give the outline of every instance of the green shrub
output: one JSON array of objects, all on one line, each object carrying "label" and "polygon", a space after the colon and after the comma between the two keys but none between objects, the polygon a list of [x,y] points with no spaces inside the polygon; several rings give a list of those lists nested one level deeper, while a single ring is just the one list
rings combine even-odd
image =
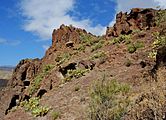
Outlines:
[{"label": "green shrub", "polygon": [[135,42],[137,43],[131,43],[127,45],[127,49],[129,53],[133,53],[138,49],[144,47],[144,43],[139,41]]},{"label": "green shrub", "polygon": [[81,34],[80,37],[81,43],[87,45],[85,46],[90,46],[94,44],[93,39],[91,35],[83,34]]},{"label": "green shrub", "polygon": [[50,108],[46,106],[42,107],[44,106],[40,106],[35,108],[31,111],[32,115],[37,116],[43,116],[47,114],[50,109]]},{"label": "green shrub", "polygon": [[29,87],[29,95],[33,95],[36,91],[37,93],[37,91],[40,87],[41,82],[46,75],[54,68],[54,65],[45,65],[43,68],[42,73],[41,73],[34,78]]},{"label": "green shrub", "polygon": [[25,101],[21,102],[21,104],[20,105],[25,108],[25,112],[26,111],[32,112],[30,113],[36,117],[39,116],[43,116],[47,114],[50,109],[50,107],[44,106],[40,106],[39,103],[39,98],[37,97],[32,97],[34,98],[30,98],[29,101]]},{"label": "green shrub", "polygon": [[121,84],[114,80],[110,81],[108,81],[102,80],[101,82],[97,82],[92,88],[90,96],[91,96],[89,108],[89,116],[91,120],[120,120],[125,114],[127,108],[129,104],[129,98],[125,95],[129,92],[130,88],[128,85]]},{"label": "green shrub", "polygon": [[85,51],[86,48],[84,44],[80,44],[78,48],[76,49],[81,52],[81,51]]},{"label": "green shrub", "polygon": [[47,74],[56,66],[49,64],[47,65],[45,65],[43,69],[43,73],[46,74]]},{"label": "green shrub", "polygon": [[131,36],[129,35],[120,35],[119,37],[113,38],[110,42],[110,44],[114,44],[123,42],[127,44],[130,43]]},{"label": "green shrub", "polygon": [[56,120],[60,115],[60,113],[56,111],[53,111],[51,115],[52,115],[53,120]]},{"label": "green shrub", "polygon": [[156,60],[157,52],[158,51],[154,50],[149,53],[148,57]]},{"label": "green shrub", "polygon": [[132,33],[135,34],[142,32],[140,29],[136,29],[132,30]]},{"label": "green shrub", "polygon": [[71,58],[71,54],[69,53],[65,53],[58,55],[56,59],[55,60],[58,64],[59,65],[63,63]]},{"label": "green shrub", "polygon": [[130,53],[134,53],[136,51],[136,47],[132,44],[129,44],[127,47],[128,52]]},{"label": "green shrub", "polygon": [[150,50],[148,57],[151,58],[156,59],[157,53],[157,51],[161,48],[165,48],[166,46],[166,36],[165,35],[161,35],[159,32],[154,32],[156,33],[153,33],[154,38],[155,37],[154,43],[153,41],[152,48],[153,48],[151,52]]},{"label": "green shrub", "polygon": [[102,40],[92,46],[91,48],[92,50],[91,49],[92,52],[98,49],[103,47],[103,44],[106,42]]},{"label": "green shrub", "polygon": [[134,45],[136,49],[143,48],[144,47],[144,43],[141,41],[137,41]]},{"label": "green shrub", "polygon": [[64,81],[65,82],[71,81],[72,78],[79,78],[83,76],[85,76],[83,75],[89,71],[89,69],[77,69],[75,70],[69,70],[67,71],[67,75],[65,76]]},{"label": "green shrub", "polygon": [[157,12],[156,18],[155,22],[156,20],[156,25],[159,26],[161,26],[159,25],[165,22],[166,22],[166,11],[165,10],[161,10]]},{"label": "green shrub", "polygon": [[90,59],[94,60],[95,59],[106,57],[106,53],[104,51],[100,51],[96,53],[91,56]]},{"label": "green shrub", "polygon": [[155,49],[159,47],[166,46],[166,36],[164,35],[160,35],[160,33],[158,32],[157,32],[152,35],[156,38],[155,39],[153,43],[152,47]]},{"label": "green shrub", "polygon": [[33,95],[36,91],[37,93],[37,91],[40,87],[40,84],[43,79],[43,77],[40,73],[40,75],[36,76],[32,82],[29,87],[29,95]]},{"label": "green shrub", "polygon": [[98,38],[93,36],[89,34],[81,34],[80,36],[81,44],[85,45],[86,46],[91,46],[102,41],[103,43],[102,37],[98,37]]}]

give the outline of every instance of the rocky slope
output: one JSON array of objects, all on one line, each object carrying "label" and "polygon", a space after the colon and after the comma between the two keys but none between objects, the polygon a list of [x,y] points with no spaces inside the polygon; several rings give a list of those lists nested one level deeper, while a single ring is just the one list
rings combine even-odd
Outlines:
[{"label": "rocky slope", "polygon": [[2,91],[0,100],[1,106],[0,118],[7,120],[53,120],[57,119],[62,120],[85,120],[89,119],[94,120],[112,120],[116,119],[133,120],[166,120],[166,82],[165,78],[166,38],[166,10],[143,9],[133,8],[129,14],[120,12],[117,16],[115,26],[107,28],[106,35],[102,36],[96,36],[81,29],[70,26],[61,25],[59,29],[53,31],[52,38],[52,45],[46,52],[45,56],[41,59],[28,59],[20,61],[13,73],[12,78],[9,82],[7,88]]}]

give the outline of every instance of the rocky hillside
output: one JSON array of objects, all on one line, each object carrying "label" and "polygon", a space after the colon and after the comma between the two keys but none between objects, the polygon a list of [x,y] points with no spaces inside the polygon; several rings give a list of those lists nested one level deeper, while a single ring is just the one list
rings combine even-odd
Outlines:
[{"label": "rocky hillside", "polygon": [[166,10],[160,10],[133,8],[130,13],[124,13],[120,12],[116,17],[116,24],[112,27],[108,27],[105,35],[101,36],[96,36],[86,32],[85,30],[71,26],[61,25],[59,29],[53,31],[52,36],[52,45],[46,52],[45,56],[41,59],[29,59],[21,60],[13,72],[12,78],[8,83],[8,87],[1,92],[0,99],[1,106],[0,118],[6,120],[90,120],[162,120],[166,120],[166,71],[165,67],[166,63]]}]

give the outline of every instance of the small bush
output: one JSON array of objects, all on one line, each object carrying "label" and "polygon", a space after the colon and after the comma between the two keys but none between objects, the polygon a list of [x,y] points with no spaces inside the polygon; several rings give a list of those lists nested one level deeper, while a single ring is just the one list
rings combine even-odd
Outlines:
[{"label": "small bush", "polygon": [[40,106],[39,103],[39,98],[37,97],[32,97],[34,98],[30,98],[29,101],[25,101],[21,102],[21,106],[25,108],[25,112],[26,111],[32,112],[30,113],[36,117],[39,116],[43,116],[47,114],[50,109],[50,107],[44,106]]},{"label": "small bush", "polygon": [[153,35],[155,38],[154,43],[153,41],[152,48],[153,48],[151,52],[150,51],[148,57],[151,58],[156,59],[157,53],[157,51],[161,48],[165,48],[166,44],[166,36],[164,35],[160,35],[160,33],[159,32],[155,32]]},{"label": "small bush", "polygon": [[159,26],[163,23],[166,22],[166,11],[165,10],[161,10],[157,12],[156,19],[156,25]]},{"label": "small bush", "polygon": [[115,38],[114,38],[108,43],[111,44],[116,44],[118,46],[117,42],[118,43],[125,43],[127,45],[127,49],[129,53],[133,53],[138,49],[144,47],[144,43],[140,41],[138,41],[135,43],[131,43],[131,36],[129,35],[120,35],[119,37]]},{"label": "small bush", "polygon": [[133,45],[137,48],[135,49],[143,48],[144,47],[144,43],[140,41],[138,41]]},{"label": "small bush", "polygon": [[78,48],[76,49],[81,52],[81,51],[85,51],[86,48],[84,44],[80,44]]},{"label": "small bush", "polygon": [[90,96],[91,96],[91,100],[90,105],[89,116],[91,120],[120,120],[125,114],[127,107],[129,104],[129,100],[127,96],[126,95],[129,91],[130,90],[128,85],[121,84],[114,80],[110,81],[108,81],[102,80],[101,82],[97,82],[92,88]]},{"label": "small bush", "polygon": [[56,56],[58,57],[54,60],[59,63],[57,64],[59,65],[63,63],[71,58],[71,54],[67,53],[63,53],[63,54]]},{"label": "small bush", "polygon": [[131,32],[134,34],[136,34],[142,32],[140,29],[135,29]]},{"label": "small bush", "polygon": [[160,33],[158,32],[157,32],[152,35],[156,38],[155,39],[152,46],[155,50],[156,49],[163,46],[166,46],[166,36],[164,35],[160,35]]},{"label": "small bush", "polygon": [[135,42],[137,43],[131,43],[127,45],[127,49],[129,53],[134,53],[137,49],[142,48],[144,47],[144,43],[139,41]]},{"label": "small bush", "polygon": [[75,70],[68,70],[67,73],[66,77],[64,78],[64,82],[72,81],[70,80],[73,78],[79,78],[83,76],[84,76],[85,73],[89,71],[89,69],[77,69]]},{"label": "small bush", "polygon": [[37,91],[40,87],[41,82],[46,75],[54,68],[54,65],[47,65],[43,67],[42,73],[41,73],[35,77],[33,81],[31,83],[29,87],[29,95],[33,95],[36,91],[37,93]]},{"label": "small bush", "polygon": [[90,46],[94,44],[93,39],[91,35],[81,34],[80,37],[81,43],[87,45],[85,46]]},{"label": "small bush", "polygon": [[106,53],[104,51],[100,51],[96,53],[89,58],[93,60],[96,59],[106,57]]},{"label": "small bush", "polygon": [[158,51],[154,50],[149,53],[148,57],[156,60],[157,52]]},{"label": "small bush", "polygon": [[59,116],[60,118],[60,113],[56,111],[53,111],[51,115],[52,115],[53,120],[56,120]]},{"label": "small bush", "polygon": [[114,44],[123,42],[127,44],[130,43],[131,36],[129,35],[120,35],[119,37],[115,38],[113,38],[110,42],[110,44]]},{"label": "small bush", "polygon": [[99,42],[102,41],[102,37],[94,37],[93,35],[87,34],[81,34],[80,37],[81,43],[86,45],[89,46],[94,45],[94,44]]},{"label": "small bush", "polygon": [[44,74],[48,74],[54,67],[54,65],[49,64],[45,66],[44,65],[43,72]]},{"label": "small bush", "polygon": [[128,52],[130,53],[134,53],[136,51],[136,47],[132,44],[129,44],[127,47]]},{"label": "small bush", "polygon": [[106,42],[102,40],[100,41],[91,47],[93,49],[91,50],[92,52],[98,49],[103,47],[103,44]]},{"label": "small bush", "polygon": [[40,88],[40,84],[43,79],[43,77],[40,73],[40,75],[36,76],[30,85],[29,90],[29,95],[32,95],[36,92],[38,92],[36,91]]}]

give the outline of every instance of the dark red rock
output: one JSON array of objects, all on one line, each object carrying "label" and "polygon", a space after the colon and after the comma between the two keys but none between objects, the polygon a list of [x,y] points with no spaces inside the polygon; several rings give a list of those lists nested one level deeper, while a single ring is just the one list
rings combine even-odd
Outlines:
[{"label": "dark red rock", "polygon": [[80,41],[80,35],[82,34],[86,34],[88,33],[84,30],[70,26],[61,25],[59,29],[56,30],[55,28],[52,34],[52,47],[56,47],[54,48],[59,49],[64,48],[66,43],[70,41],[72,41],[74,43],[79,43]]},{"label": "dark red rock", "polygon": [[[139,85],[140,82],[137,80],[149,80],[154,79],[157,74],[157,69],[161,66],[166,65],[165,58],[166,54],[165,53],[166,50],[164,49],[158,52],[158,55],[156,61],[152,60],[147,57],[147,51],[138,51],[134,54],[130,54],[126,53],[126,49],[123,48],[124,46],[120,48],[112,45],[109,49],[107,45],[103,50],[107,50],[108,58],[104,58],[94,62],[88,59],[84,59],[84,56],[80,55],[80,59],[73,59],[72,64],[70,60],[70,62],[65,64],[61,66],[56,66],[43,76],[42,80],[38,89],[33,95],[44,98],[44,94],[48,92],[46,96],[52,94],[51,99],[52,99],[53,104],[57,103],[59,108],[59,103],[65,99],[65,101],[71,101],[73,95],[73,88],[75,84],[62,84],[62,81],[67,74],[68,70],[83,69],[88,69],[92,70],[88,76],[82,82],[85,84],[81,86],[82,96],[88,92],[84,91],[84,85],[88,87],[89,82],[93,79],[99,78],[97,74],[108,75],[112,78],[113,77],[120,79],[120,81],[131,81],[132,84]],[[28,86],[36,75],[40,75],[43,72],[41,68],[46,65],[50,64],[57,65],[55,60],[58,54],[68,53],[72,53],[75,45],[81,42],[80,36],[83,34],[86,35],[94,36],[84,30],[70,26],[61,25],[59,29],[53,31],[52,38],[52,46],[46,51],[46,55],[41,59],[36,59],[32,60],[28,59],[20,61],[13,73],[12,79],[9,81],[8,85],[9,89],[4,91],[5,92],[0,92],[0,102],[5,104],[2,106],[0,108],[3,112],[0,115],[4,116],[6,110],[7,112],[13,108],[16,104],[23,100],[27,100],[32,96],[29,96]],[[146,29],[144,30],[150,29],[155,26],[154,17],[156,11],[152,9],[145,9],[133,8],[129,14],[120,12],[116,17],[116,24],[112,27],[108,27],[106,33],[106,38],[116,37],[122,34],[129,34],[136,29],[141,30]],[[138,40],[140,38],[146,40],[145,45],[149,38],[149,42],[152,42],[151,32],[149,37],[147,33],[141,33],[135,36],[134,40]],[[125,57],[131,58],[133,64],[129,67],[124,66]],[[16,112],[18,115],[24,117],[26,113],[22,114],[18,111]],[[57,91],[52,88],[57,88],[58,93],[52,95],[53,91]],[[54,98],[58,98],[60,95],[63,98],[59,101]],[[74,83],[81,83],[81,78]],[[13,118],[10,113],[9,112],[9,117]],[[59,87],[62,92],[59,92]],[[105,35],[102,39],[106,40],[104,39]],[[88,53],[87,55],[92,55]],[[53,97],[57,95],[58,97]],[[76,103],[75,101],[72,105]],[[17,117],[13,119],[18,119]],[[74,94],[77,94],[76,91]],[[71,57],[75,57],[74,55]],[[57,100],[58,102],[54,102]]]},{"label": "dark red rock", "polygon": [[155,18],[156,10],[152,9],[147,9],[133,8],[129,14],[120,12],[120,13],[117,14],[116,18],[116,22],[113,27],[108,27],[106,33],[106,38],[108,38],[112,36],[112,37],[116,37],[120,35],[121,34],[129,34],[134,30],[136,29],[141,30],[146,29],[150,29],[150,28],[155,26]]},{"label": "dark red rock", "polygon": [[55,54],[57,50],[58,51],[63,51],[67,50],[66,51],[71,50],[71,48],[72,48],[77,44],[81,42],[81,36],[83,35],[87,36],[88,35],[95,37],[95,36],[90,33],[87,33],[84,29],[76,28],[72,26],[69,26],[61,25],[59,29],[54,29],[52,35],[52,43],[51,47],[47,50],[45,55],[43,59],[43,62],[47,61],[51,62],[53,58],[55,58],[54,52]]},{"label": "dark red rock", "polygon": [[20,62],[16,67],[13,73],[12,78],[8,83],[8,86],[12,86],[14,87],[18,85],[23,86],[24,86],[24,81],[29,80],[31,80],[37,73],[38,71],[39,73],[40,65],[40,60],[38,59],[32,59],[34,60],[28,59],[24,59],[26,60],[21,60]]}]

